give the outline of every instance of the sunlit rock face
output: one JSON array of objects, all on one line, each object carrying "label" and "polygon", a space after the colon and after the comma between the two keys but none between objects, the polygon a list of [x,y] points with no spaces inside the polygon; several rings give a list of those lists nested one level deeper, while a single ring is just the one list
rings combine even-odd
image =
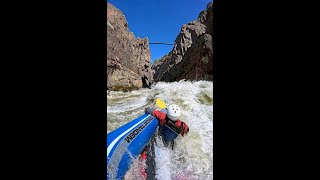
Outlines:
[{"label": "sunlit rock face", "polygon": [[207,6],[206,10],[202,11],[199,15],[198,19],[182,26],[180,33],[175,40],[175,44],[173,50],[163,57],[158,60],[156,60],[152,66],[152,68],[154,75],[154,79],[156,82],[160,81],[164,81],[168,82],[182,80],[180,79],[193,80],[213,80],[213,63],[214,59],[213,46],[213,41],[212,41],[214,22],[213,4],[211,1]]},{"label": "sunlit rock face", "polygon": [[128,24],[125,17],[121,11],[111,4],[107,2],[107,88],[111,90],[124,90],[137,89],[143,87],[149,87],[153,80],[153,76],[151,68],[151,57],[149,43],[147,38],[135,38],[132,32],[129,31]]}]

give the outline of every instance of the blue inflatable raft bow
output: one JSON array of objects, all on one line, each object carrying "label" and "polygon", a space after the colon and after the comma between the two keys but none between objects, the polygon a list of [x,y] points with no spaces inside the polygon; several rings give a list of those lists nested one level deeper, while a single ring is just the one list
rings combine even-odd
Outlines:
[{"label": "blue inflatable raft bow", "polygon": [[114,180],[123,179],[124,175],[128,170],[133,160],[139,156],[139,155],[150,141],[152,137],[156,131],[158,126],[158,120],[150,114],[145,114],[141,116],[120,127],[117,129],[107,134],[107,180]]}]

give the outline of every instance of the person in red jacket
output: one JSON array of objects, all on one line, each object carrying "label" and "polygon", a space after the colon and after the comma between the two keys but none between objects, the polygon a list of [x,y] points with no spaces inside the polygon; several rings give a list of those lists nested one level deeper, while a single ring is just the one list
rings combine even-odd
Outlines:
[{"label": "person in red jacket", "polygon": [[179,118],[181,114],[181,110],[179,106],[174,104],[171,105],[169,105],[167,109],[167,113],[162,112],[158,110],[152,110],[150,107],[146,108],[146,113],[148,113],[152,115],[158,119],[160,125],[159,129],[165,146],[168,146],[170,142],[173,150],[174,140],[180,134],[183,136],[187,133],[189,132],[189,128],[187,124],[179,119]]}]

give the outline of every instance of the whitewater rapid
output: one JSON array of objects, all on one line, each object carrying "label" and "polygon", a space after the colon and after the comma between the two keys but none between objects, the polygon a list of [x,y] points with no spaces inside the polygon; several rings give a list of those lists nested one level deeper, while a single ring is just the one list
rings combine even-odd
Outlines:
[{"label": "whitewater rapid", "polygon": [[[180,81],[171,83],[163,82],[159,82],[151,87],[151,89],[142,89],[129,92],[120,92],[110,91],[107,97],[107,133],[142,115],[146,107],[150,107],[155,108],[155,100],[159,98],[163,99],[167,105],[173,103],[177,104],[181,107],[182,113],[180,119],[188,124],[190,131],[185,137],[179,136],[176,140],[174,152],[169,148],[164,146],[160,139],[157,138],[157,146],[155,147],[156,159],[156,178],[159,180],[204,180],[213,178],[213,83],[210,81]],[[126,179],[133,179],[138,180],[137,167],[135,163],[129,171]]]}]

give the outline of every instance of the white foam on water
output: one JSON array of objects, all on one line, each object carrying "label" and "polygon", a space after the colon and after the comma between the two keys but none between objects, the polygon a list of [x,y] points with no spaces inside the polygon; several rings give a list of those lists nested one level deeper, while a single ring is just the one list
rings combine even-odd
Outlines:
[{"label": "white foam on water", "polygon": [[[143,113],[145,108],[150,105],[150,99],[162,98],[166,102],[167,106],[172,103],[178,104],[182,108],[181,120],[187,123],[190,129],[189,133],[184,137],[180,136],[176,139],[175,148],[173,151],[169,148],[164,146],[161,140],[157,139],[158,144],[155,148],[156,158],[156,178],[159,180],[204,180],[213,178],[213,107],[212,103],[213,97],[213,83],[208,81],[197,81],[193,82],[187,81],[181,81],[177,82],[159,82],[151,87],[151,89],[143,89],[125,93],[121,92],[110,92],[108,98],[108,104],[107,111],[108,115],[108,131],[113,130],[133,119],[138,117]],[[110,125],[113,129],[109,129]],[[109,102],[110,97],[111,102]]]},{"label": "white foam on water", "polygon": [[141,173],[140,169],[142,168],[146,168],[146,161],[144,160],[139,160],[139,158],[135,159],[134,159],[131,166],[127,172],[124,177],[125,180],[145,180],[143,176],[142,177]]},{"label": "white foam on water", "polygon": [[107,106],[107,112],[110,113],[116,113],[128,111],[131,111],[141,107],[147,104],[147,97],[141,97],[138,99],[127,98],[127,100],[123,102],[117,104],[117,106]]}]

